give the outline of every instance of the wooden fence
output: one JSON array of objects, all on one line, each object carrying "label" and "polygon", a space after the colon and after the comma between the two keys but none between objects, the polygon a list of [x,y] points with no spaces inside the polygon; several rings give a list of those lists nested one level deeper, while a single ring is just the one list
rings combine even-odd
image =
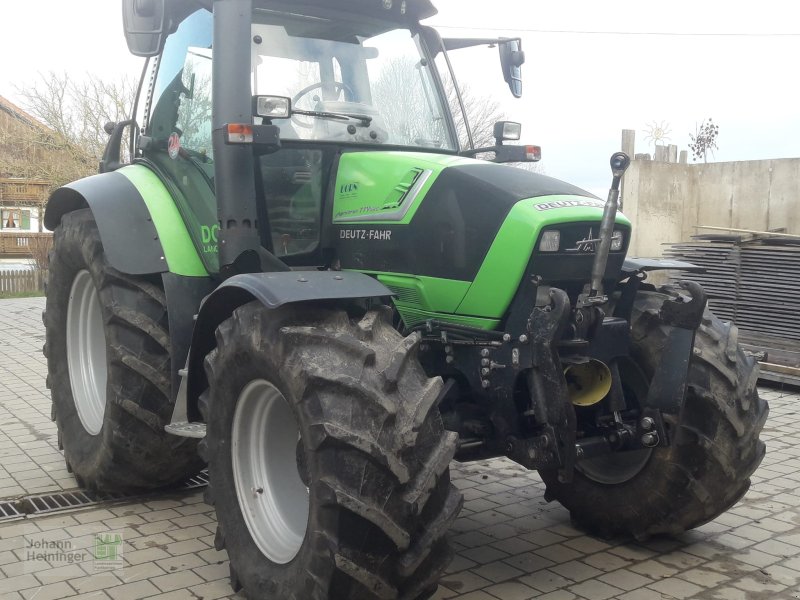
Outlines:
[{"label": "wooden fence", "polygon": [[4,270],[0,269],[0,295],[6,294],[23,293],[42,291],[45,278],[45,272],[37,269],[15,270]]}]

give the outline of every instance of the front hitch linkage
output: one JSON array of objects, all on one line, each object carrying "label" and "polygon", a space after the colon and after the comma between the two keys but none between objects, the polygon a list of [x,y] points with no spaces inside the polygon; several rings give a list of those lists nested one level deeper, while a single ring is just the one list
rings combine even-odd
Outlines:
[{"label": "front hitch linkage", "polygon": [[623,152],[618,152],[612,155],[610,162],[613,176],[612,183],[604,210],[599,233],[599,243],[592,269],[591,280],[588,293],[581,294],[578,300],[578,308],[582,307],[603,304],[607,302],[607,298],[604,294],[602,281],[605,274],[608,257],[611,246],[618,208],[619,192],[622,177],[630,164],[630,157]]}]

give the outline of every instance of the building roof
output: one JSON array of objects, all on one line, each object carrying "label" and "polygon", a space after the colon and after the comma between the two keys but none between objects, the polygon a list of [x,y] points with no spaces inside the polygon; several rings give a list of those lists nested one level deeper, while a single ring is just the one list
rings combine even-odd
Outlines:
[{"label": "building roof", "polygon": [[[22,198],[27,198],[34,191],[33,196],[40,196],[39,190],[32,190],[37,186],[41,187],[42,183],[40,177],[35,176],[34,181],[19,175],[34,172],[27,168],[50,158],[49,154],[46,156],[40,152],[44,141],[54,139],[55,132],[33,116],[6,98],[0,95],[0,148],[3,166],[0,170],[0,204],[6,204],[14,197],[22,193]],[[33,141],[33,145],[28,144]]]},{"label": "building roof", "polygon": [[4,97],[0,95],[0,112],[4,112],[14,119],[23,123],[31,127],[46,129],[46,127],[37,119]]}]

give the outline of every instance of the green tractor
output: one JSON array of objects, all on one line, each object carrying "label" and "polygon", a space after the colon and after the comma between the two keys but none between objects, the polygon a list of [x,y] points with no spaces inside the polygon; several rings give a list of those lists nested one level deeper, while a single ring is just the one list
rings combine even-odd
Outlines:
[{"label": "green tractor", "polygon": [[[541,474],[548,499],[560,501],[579,525],[603,536],[677,534],[713,519],[740,499],[765,452],[759,437],[768,409],[756,393],[757,368],[737,345],[737,329],[706,312],[704,291],[694,283],[660,290],[645,282],[646,271],[692,265],[627,259],[631,223],[617,210],[619,182],[629,160],[623,153],[612,156],[612,185],[607,202],[562,181],[499,163],[538,161],[539,148],[506,143],[521,138],[517,123],[495,125],[496,146],[460,145],[456,124],[464,121],[462,103],[446,101],[453,77],[448,54],[470,46],[495,46],[512,94],[522,96],[520,39],[445,39],[419,21],[436,13],[429,0],[122,0],[129,50],[148,59],[132,120],[109,125],[110,140],[98,174],[54,191],[44,221],[55,233],[44,319],[53,414],[68,466],[85,488],[126,493],[172,485],[209,464],[208,499],[219,517],[216,545],[230,556],[232,585],[254,599],[414,599],[430,597],[451,556],[446,535],[464,501],[449,479],[449,462],[505,456]],[[475,160],[478,153],[493,153],[494,161]]]}]

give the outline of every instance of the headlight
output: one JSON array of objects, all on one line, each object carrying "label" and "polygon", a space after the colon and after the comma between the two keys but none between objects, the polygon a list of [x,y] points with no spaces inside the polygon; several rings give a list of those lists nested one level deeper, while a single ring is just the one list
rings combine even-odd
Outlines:
[{"label": "headlight", "polygon": [[613,251],[618,251],[622,250],[624,242],[624,236],[622,231],[616,230],[613,232],[610,250]]},{"label": "headlight", "polygon": [[270,96],[255,96],[255,115],[269,119],[280,119],[289,118],[291,114],[291,101],[288,97]]},{"label": "headlight", "polygon": [[539,250],[543,252],[558,252],[560,245],[560,231],[556,230],[548,230],[543,233],[539,246]]}]

